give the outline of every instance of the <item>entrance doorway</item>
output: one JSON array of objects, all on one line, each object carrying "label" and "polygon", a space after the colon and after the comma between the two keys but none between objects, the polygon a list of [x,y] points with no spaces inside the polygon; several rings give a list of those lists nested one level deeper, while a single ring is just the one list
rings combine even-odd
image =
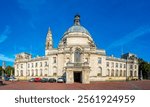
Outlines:
[{"label": "entrance doorway", "polygon": [[82,81],[82,72],[74,72],[74,82],[76,82],[81,83]]}]

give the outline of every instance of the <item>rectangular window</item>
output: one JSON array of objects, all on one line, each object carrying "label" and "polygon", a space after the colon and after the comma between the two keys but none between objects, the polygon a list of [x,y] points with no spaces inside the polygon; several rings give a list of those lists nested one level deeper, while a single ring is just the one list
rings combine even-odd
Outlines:
[{"label": "rectangular window", "polygon": [[114,68],[114,62],[112,62],[111,65],[112,68]]},{"label": "rectangular window", "polygon": [[28,64],[28,68],[30,68],[30,64]]},{"label": "rectangular window", "polygon": [[53,63],[56,63],[56,57],[53,57]]},{"label": "rectangular window", "polygon": [[120,68],[122,68],[122,64],[120,64]]},{"label": "rectangular window", "polygon": [[42,67],[42,62],[40,62],[40,67]]},{"label": "rectangular window", "polygon": [[106,66],[109,67],[109,62],[107,62]]},{"label": "rectangular window", "polygon": [[36,76],[38,76],[38,70],[36,68]]},{"label": "rectangular window", "polygon": [[45,62],[45,66],[48,66],[47,62]]},{"label": "rectangular window", "polygon": [[124,64],[124,68],[126,68],[126,64]]},{"label": "rectangular window", "polygon": [[130,65],[130,69],[133,69],[133,65]]},{"label": "rectangular window", "polygon": [[102,62],[102,58],[98,58],[98,64],[101,64]]},{"label": "rectangular window", "polygon": [[32,62],[32,67],[34,67],[33,63]]},{"label": "rectangular window", "polygon": [[35,66],[36,68],[38,65],[38,63],[36,63]]},{"label": "rectangular window", "polygon": [[118,63],[116,63],[116,68],[118,68]]},{"label": "rectangular window", "polygon": [[21,64],[21,68],[23,68],[23,64]]}]

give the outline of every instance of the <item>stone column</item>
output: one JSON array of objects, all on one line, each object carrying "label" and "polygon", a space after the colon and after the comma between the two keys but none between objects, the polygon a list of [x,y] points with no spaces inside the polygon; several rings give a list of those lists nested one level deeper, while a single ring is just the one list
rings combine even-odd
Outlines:
[{"label": "stone column", "polygon": [[74,83],[73,71],[71,70],[67,70],[66,73],[66,82],[67,84]]},{"label": "stone column", "polygon": [[88,69],[83,69],[82,74],[82,83],[85,84],[89,84],[90,83],[90,79],[89,76],[90,70]]}]

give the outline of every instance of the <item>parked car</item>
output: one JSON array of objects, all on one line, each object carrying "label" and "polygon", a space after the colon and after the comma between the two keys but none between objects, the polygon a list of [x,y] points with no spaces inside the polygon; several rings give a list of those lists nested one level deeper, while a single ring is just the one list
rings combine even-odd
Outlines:
[{"label": "parked car", "polygon": [[42,78],[41,81],[43,83],[48,82],[50,80],[47,78]]},{"label": "parked car", "polygon": [[59,78],[57,79],[57,83],[65,83],[65,79],[61,77],[62,78]]},{"label": "parked car", "polygon": [[34,80],[36,79],[33,78],[29,79],[29,82],[34,82]]},{"label": "parked car", "polygon": [[0,79],[0,85],[3,85],[3,81],[4,80]]},{"label": "parked car", "polygon": [[9,80],[10,81],[18,81],[18,79],[14,77],[10,77]]},{"label": "parked car", "polygon": [[10,77],[5,76],[4,79],[5,81],[9,81]]},{"label": "parked car", "polygon": [[51,78],[50,77],[49,82],[53,83],[57,81],[56,80],[55,78]]},{"label": "parked car", "polygon": [[41,82],[41,78],[34,78],[34,82]]}]

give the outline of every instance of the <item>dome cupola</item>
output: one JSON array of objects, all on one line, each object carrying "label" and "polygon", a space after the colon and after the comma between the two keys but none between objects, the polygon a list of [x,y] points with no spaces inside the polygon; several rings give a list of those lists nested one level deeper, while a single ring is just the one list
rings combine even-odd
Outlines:
[{"label": "dome cupola", "polygon": [[64,34],[62,39],[59,44],[59,47],[63,46],[74,45],[78,45],[89,46],[89,45],[93,47],[94,46],[95,48],[95,45],[93,39],[92,39],[90,34],[87,29],[82,26],[81,27],[80,20],[80,15],[75,15],[74,20],[74,25],[69,28]]},{"label": "dome cupola", "polygon": [[68,33],[78,32],[85,33],[89,35],[91,34],[86,30],[88,29],[86,29],[82,26],[80,24],[80,15],[75,15],[74,20],[74,25],[67,30],[64,35]]}]

